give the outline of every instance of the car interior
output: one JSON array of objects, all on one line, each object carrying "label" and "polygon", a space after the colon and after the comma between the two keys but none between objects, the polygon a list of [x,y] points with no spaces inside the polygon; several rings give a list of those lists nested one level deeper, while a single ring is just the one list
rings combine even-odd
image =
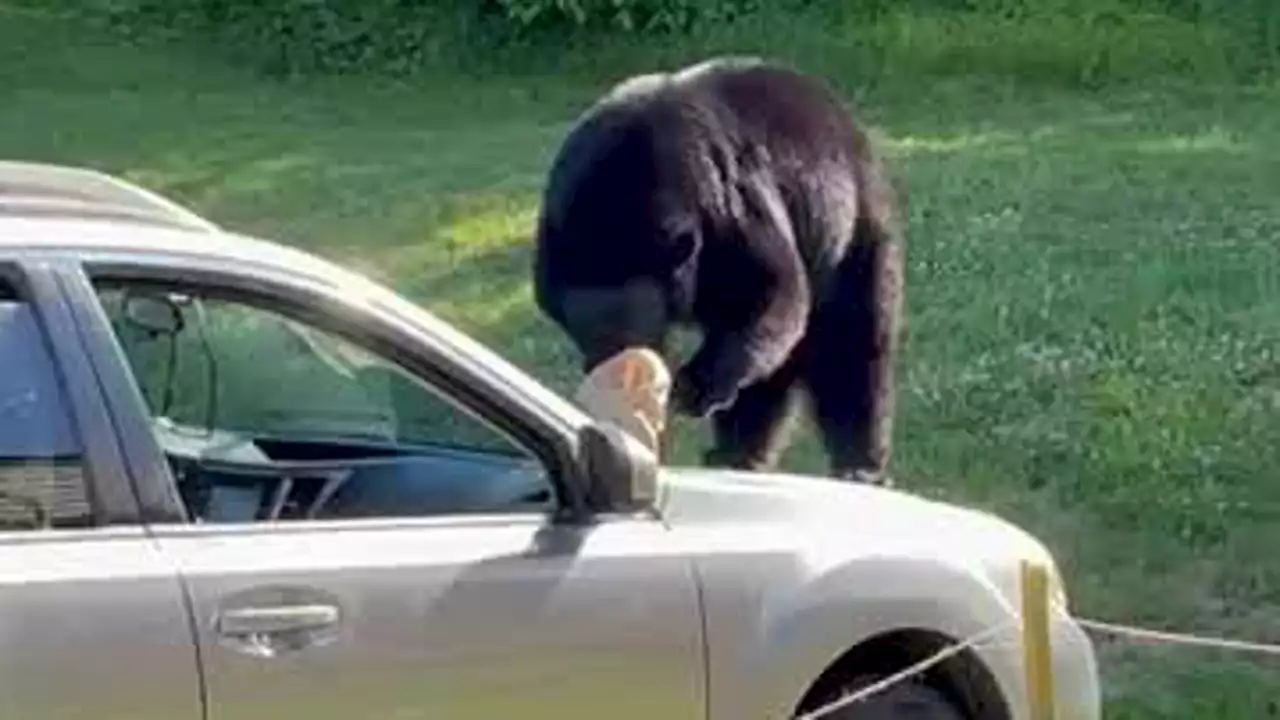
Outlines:
[{"label": "car interior", "polygon": [[269,311],[185,294],[124,286],[100,288],[101,297],[152,414],[154,428],[192,522],[206,523],[428,516],[445,514],[538,511],[548,509],[554,497],[542,463],[484,422],[458,408],[397,365],[337,337]]}]

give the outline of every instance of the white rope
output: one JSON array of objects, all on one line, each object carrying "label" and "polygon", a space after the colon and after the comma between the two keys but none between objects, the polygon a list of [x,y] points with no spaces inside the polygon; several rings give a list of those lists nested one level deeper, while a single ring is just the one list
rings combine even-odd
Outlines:
[{"label": "white rope", "polygon": [[961,642],[950,646],[935,654],[908,667],[903,670],[855,692],[843,696],[817,709],[795,718],[794,720],[818,720],[825,717],[831,713],[855,703],[864,701],[902,682],[906,681],[932,667],[966,650],[974,648],[1013,625],[1012,621],[989,628]]},{"label": "white rope", "polygon": [[1153,630],[1080,618],[1076,618],[1077,623],[1087,629],[1106,634],[1153,642],[1178,645],[1203,647],[1223,650],[1245,652],[1276,657],[1280,657],[1280,645],[1276,645]]},{"label": "white rope", "polygon": [[[1155,630],[1076,617],[1075,621],[1082,627],[1095,632],[1142,641],[1187,646],[1192,646],[1265,655],[1271,657],[1280,657],[1280,645]],[[962,642],[948,646],[941,651],[894,674],[857,691],[843,696],[817,709],[797,717],[793,720],[819,720],[836,711],[879,694],[966,650],[977,647],[1017,622],[1016,620],[987,629]]]}]

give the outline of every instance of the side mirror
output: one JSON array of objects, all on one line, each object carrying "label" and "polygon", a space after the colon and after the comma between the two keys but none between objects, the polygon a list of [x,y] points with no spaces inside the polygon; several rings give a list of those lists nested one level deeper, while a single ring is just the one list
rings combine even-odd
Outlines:
[{"label": "side mirror", "polygon": [[656,501],[659,465],[656,455],[624,430],[608,422],[596,422],[583,427],[580,433],[580,444],[584,469],[589,482],[587,502],[591,510],[598,512],[639,512],[651,509]]}]

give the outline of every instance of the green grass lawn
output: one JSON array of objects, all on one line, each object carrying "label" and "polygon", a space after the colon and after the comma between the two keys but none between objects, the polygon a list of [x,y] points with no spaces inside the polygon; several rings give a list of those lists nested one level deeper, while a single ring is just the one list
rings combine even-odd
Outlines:
[{"label": "green grass lawn", "polygon": [[[1062,558],[1079,614],[1280,643],[1280,153],[1280,90],[1190,84],[1074,93],[977,79],[878,89],[866,101],[910,197],[909,325],[903,359],[897,474],[906,488],[996,510],[1041,535]],[[118,172],[185,201],[227,226],[291,242],[366,270],[485,341],[559,390],[572,388],[576,363],[558,332],[533,312],[528,282],[529,237],[544,169],[574,113],[605,85],[551,75],[422,80],[402,88],[353,78],[280,84],[172,49],[128,47],[66,22],[16,15],[0,18],[0,157],[75,162]],[[1102,644],[1109,718],[1262,718],[1278,714],[1280,666],[1201,651]],[[807,428],[786,460],[791,470],[820,471],[823,458]],[[678,450],[683,462],[694,458],[703,433],[691,429]]]}]

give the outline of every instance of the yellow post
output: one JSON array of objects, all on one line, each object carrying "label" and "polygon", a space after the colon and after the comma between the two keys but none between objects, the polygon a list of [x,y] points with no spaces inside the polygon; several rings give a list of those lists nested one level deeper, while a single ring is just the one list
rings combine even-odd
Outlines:
[{"label": "yellow post", "polygon": [[1030,720],[1055,720],[1053,676],[1049,616],[1050,599],[1047,569],[1043,566],[1023,560],[1021,570],[1022,628],[1025,673]]}]

